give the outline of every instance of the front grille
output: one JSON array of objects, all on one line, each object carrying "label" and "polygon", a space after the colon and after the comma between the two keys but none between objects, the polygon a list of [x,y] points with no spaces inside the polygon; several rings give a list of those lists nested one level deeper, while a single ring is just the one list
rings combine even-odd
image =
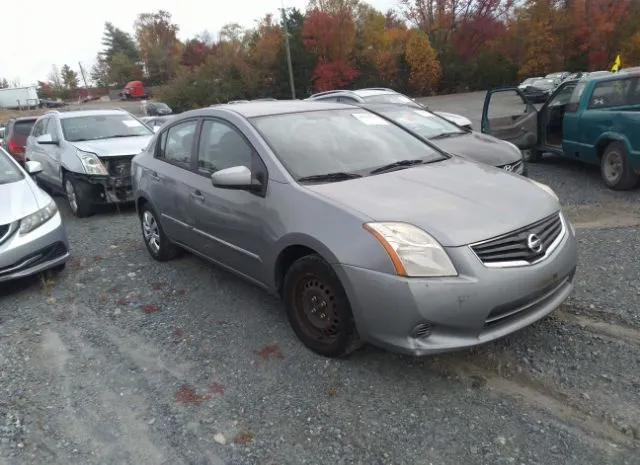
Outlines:
[{"label": "front grille", "polygon": [[67,248],[63,242],[57,242],[51,245],[31,254],[27,255],[17,262],[5,267],[0,268],[0,276],[18,272],[24,269],[27,269],[54,260],[63,256],[67,253]]},{"label": "front grille", "polygon": [[16,222],[3,225],[0,225],[0,244],[4,243],[18,228],[19,224],[20,223],[16,221]]},{"label": "front grille", "polygon": [[560,213],[557,213],[526,227],[498,237],[471,246],[472,250],[485,265],[492,266],[498,266],[504,264],[524,265],[533,263],[545,256],[556,239],[558,239],[564,228]]},{"label": "front grille", "polygon": [[513,172],[518,174],[522,172],[523,167],[523,163],[520,159],[519,161],[512,163],[499,166],[499,168],[500,168],[508,172]]}]

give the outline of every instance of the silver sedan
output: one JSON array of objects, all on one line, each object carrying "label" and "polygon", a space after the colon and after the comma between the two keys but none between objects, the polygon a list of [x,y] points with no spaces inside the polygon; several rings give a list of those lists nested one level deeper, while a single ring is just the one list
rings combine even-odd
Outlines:
[{"label": "silver sedan", "polygon": [[0,282],[25,277],[53,268],[59,269],[63,268],[70,255],[67,235],[55,201],[45,192],[39,188],[31,176],[43,170],[39,162],[31,161],[26,162],[26,173],[7,152],[0,148],[0,196],[2,203],[0,210]]},{"label": "silver sedan", "polygon": [[289,320],[297,336],[312,350],[327,357],[347,354],[363,341],[416,355],[459,349],[491,341],[525,327],[556,309],[570,295],[577,262],[576,237],[551,188],[503,170],[449,155],[397,125],[365,109],[336,103],[281,101],[225,105],[182,113],[163,126],[144,151],[133,159],[133,186],[144,241],[153,259],[170,260],[181,248],[193,252],[282,297]]}]

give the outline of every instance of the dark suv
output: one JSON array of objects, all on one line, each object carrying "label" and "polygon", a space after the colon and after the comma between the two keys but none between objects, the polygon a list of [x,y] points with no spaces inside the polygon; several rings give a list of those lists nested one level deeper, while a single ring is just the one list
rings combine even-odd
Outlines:
[{"label": "dark suv", "polygon": [[25,117],[10,118],[5,129],[5,136],[3,140],[3,148],[19,163],[24,166],[26,160],[25,153],[25,148],[28,136],[38,117],[34,116]]}]

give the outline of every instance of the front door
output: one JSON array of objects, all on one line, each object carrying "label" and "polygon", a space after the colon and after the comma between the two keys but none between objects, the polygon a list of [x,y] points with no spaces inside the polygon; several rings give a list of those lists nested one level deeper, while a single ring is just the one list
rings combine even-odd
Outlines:
[{"label": "front door", "polygon": [[199,119],[192,119],[174,125],[163,131],[158,138],[154,163],[149,166],[150,197],[154,199],[154,206],[158,211],[162,225],[166,233],[172,240],[194,248],[198,245],[198,239],[193,231],[194,220],[189,207],[191,191],[190,183],[193,172],[193,156]]},{"label": "front door", "polygon": [[218,188],[213,186],[211,176],[215,171],[236,166],[246,166],[254,172],[265,168],[257,154],[246,138],[236,128],[225,122],[215,119],[204,119],[202,126],[198,148],[197,165],[198,179],[192,186],[191,204],[192,214],[195,219],[195,230],[201,237],[203,252],[213,260],[261,284],[268,281],[262,258],[265,254],[266,244],[264,227],[265,203],[264,196],[246,191]]},{"label": "front door", "polygon": [[539,144],[558,154],[562,153],[564,135],[568,134],[564,132],[565,120],[565,114],[570,110],[569,106],[572,94],[578,81],[569,81],[561,84],[543,105],[539,110],[540,134],[540,139]]},{"label": "front door", "polygon": [[486,95],[483,109],[481,127],[482,132],[512,143],[522,150],[533,148],[538,144],[538,113],[536,109],[526,98],[519,89],[514,87],[489,90]]},{"label": "front door", "polygon": [[52,141],[57,141],[58,144],[38,144],[37,141],[34,145],[39,147],[42,152],[43,168],[42,176],[49,183],[58,188],[62,188],[62,149],[60,145],[61,137],[61,132],[58,126],[58,121],[53,116],[46,119],[42,134],[47,134],[51,136]]}]

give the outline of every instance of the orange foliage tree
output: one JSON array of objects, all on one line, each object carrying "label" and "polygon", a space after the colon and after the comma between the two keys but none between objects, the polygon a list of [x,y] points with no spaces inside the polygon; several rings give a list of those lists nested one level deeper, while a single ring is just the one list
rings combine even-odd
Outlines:
[{"label": "orange foliage tree", "polygon": [[441,68],[436,56],[436,52],[432,47],[426,34],[416,29],[409,31],[409,37],[407,41],[405,55],[410,68],[409,83],[415,93],[419,95],[431,95],[436,88],[440,78],[441,72]]}]

